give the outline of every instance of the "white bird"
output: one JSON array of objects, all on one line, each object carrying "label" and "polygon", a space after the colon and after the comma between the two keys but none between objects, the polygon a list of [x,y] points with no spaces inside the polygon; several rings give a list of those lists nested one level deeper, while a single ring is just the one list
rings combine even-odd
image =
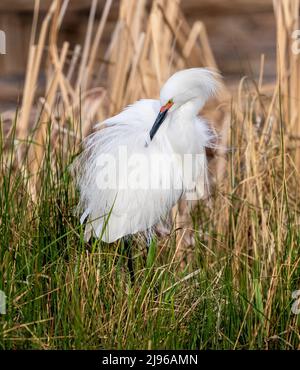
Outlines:
[{"label": "white bird", "polygon": [[[218,74],[206,68],[193,68],[176,72],[164,84],[160,92],[160,100],[145,99],[137,101],[118,114],[101,123],[102,128],[85,139],[82,152],[75,161],[76,179],[80,194],[79,207],[82,211],[81,223],[87,221],[85,232],[86,239],[93,235],[108,243],[113,242],[125,236],[149,230],[163,218],[182,197],[203,197],[207,183],[207,168],[205,148],[212,145],[213,134],[205,120],[197,115],[209,98],[216,94],[218,87]],[[192,176],[185,175],[191,172]]]}]

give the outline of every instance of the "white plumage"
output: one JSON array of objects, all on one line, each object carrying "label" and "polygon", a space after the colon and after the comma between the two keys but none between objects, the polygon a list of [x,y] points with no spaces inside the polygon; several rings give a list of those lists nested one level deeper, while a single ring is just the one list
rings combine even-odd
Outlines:
[{"label": "white plumage", "polygon": [[[204,195],[207,176],[205,148],[211,145],[212,134],[204,119],[196,116],[207,100],[215,94],[218,85],[215,72],[200,67],[177,72],[167,80],[161,90],[160,100],[145,99],[137,101],[117,115],[106,120],[101,124],[102,128],[85,139],[83,151],[74,162],[77,183],[80,193],[79,207],[83,211],[81,223],[87,220],[85,234],[87,239],[93,234],[106,242],[112,242],[126,235],[148,230],[161,220],[171,209],[181,197],[193,193],[198,198]],[[186,166],[192,174],[192,179],[185,176]],[[193,158],[184,168],[182,164],[186,158]]]}]

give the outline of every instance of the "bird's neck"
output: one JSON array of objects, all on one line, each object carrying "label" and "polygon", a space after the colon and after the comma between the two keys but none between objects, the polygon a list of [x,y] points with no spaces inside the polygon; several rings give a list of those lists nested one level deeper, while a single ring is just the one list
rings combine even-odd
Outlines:
[{"label": "bird's neck", "polygon": [[196,117],[199,112],[203,106],[203,99],[201,98],[195,98],[181,105],[178,109],[178,113],[181,117],[185,117],[190,120]]},{"label": "bird's neck", "polygon": [[198,140],[194,140],[197,136],[196,126],[198,121],[197,115],[201,107],[198,101],[192,100],[182,105],[172,112],[172,115],[169,122],[167,122],[165,134],[169,141],[172,147],[175,152],[181,154],[192,153],[196,153],[200,151]]},{"label": "bird's neck", "polygon": [[197,116],[199,112],[203,105],[201,99],[193,99],[183,104],[175,110],[172,112],[172,116],[170,118],[170,128],[173,130],[180,129],[182,126],[185,130],[188,129],[188,126],[194,125]]}]

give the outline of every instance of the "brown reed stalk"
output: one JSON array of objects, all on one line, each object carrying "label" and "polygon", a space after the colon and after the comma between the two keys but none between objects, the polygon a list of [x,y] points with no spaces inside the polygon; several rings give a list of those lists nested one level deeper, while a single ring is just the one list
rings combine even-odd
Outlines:
[{"label": "brown reed stalk", "polygon": [[[283,112],[283,118],[285,122],[288,133],[299,139],[300,139],[300,114],[299,110],[300,102],[300,57],[299,52],[294,51],[293,44],[297,42],[293,36],[294,31],[299,30],[300,24],[300,19],[299,14],[300,4],[299,0],[273,0],[274,10],[276,19],[277,33],[277,75],[281,96]],[[300,145],[298,140],[295,157],[297,169],[300,165]]]}]

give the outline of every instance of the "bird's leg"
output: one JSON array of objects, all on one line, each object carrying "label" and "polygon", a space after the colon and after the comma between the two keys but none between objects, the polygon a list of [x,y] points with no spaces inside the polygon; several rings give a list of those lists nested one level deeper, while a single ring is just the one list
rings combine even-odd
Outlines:
[{"label": "bird's leg", "polygon": [[124,237],[123,240],[124,245],[124,249],[127,255],[127,265],[130,275],[131,284],[133,285],[135,280],[134,275],[133,263],[132,252],[132,238],[130,237]]}]

